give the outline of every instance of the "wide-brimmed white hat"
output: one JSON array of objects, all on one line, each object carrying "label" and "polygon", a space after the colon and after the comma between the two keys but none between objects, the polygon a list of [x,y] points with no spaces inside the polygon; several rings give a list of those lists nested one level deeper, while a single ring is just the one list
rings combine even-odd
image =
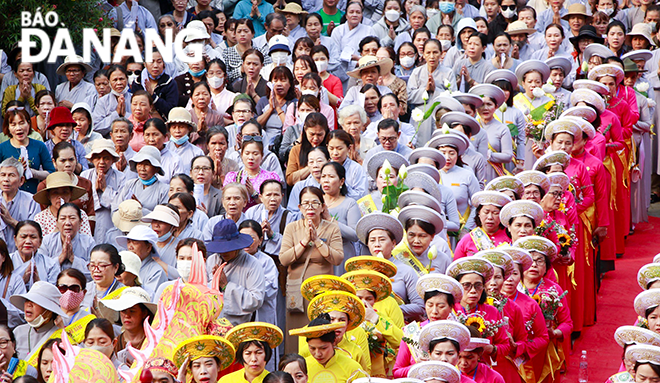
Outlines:
[{"label": "wide-brimmed white hat", "polygon": [[410,154],[408,160],[415,165],[420,158],[428,158],[433,160],[437,165],[437,169],[442,169],[446,163],[446,159],[442,153],[438,149],[427,147],[421,147],[413,150]]},{"label": "wide-brimmed white hat", "polygon": [[400,194],[398,201],[398,206],[402,209],[408,206],[415,205],[425,206],[430,208],[436,211],[442,211],[439,201],[435,198],[429,194],[421,191],[412,190],[408,190]]},{"label": "wide-brimmed white hat", "polygon": [[92,146],[90,152],[86,156],[87,159],[91,160],[94,155],[99,154],[105,151],[112,156],[115,162],[119,160],[120,157],[116,151],[114,143],[110,140],[104,139],[97,139],[92,142]]},{"label": "wide-brimmed white hat", "polygon": [[[440,120],[441,125],[447,124],[453,131],[455,125],[459,124],[463,126],[465,131],[466,126],[470,128],[470,135],[474,136],[480,132],[480,126],[478,121],[473,117],[463,112],[448,112],[443,115]],[[459,131],[455,131],[454,133],[462,133]],[[439,131],[433,132],[435,133]]]},{"label": "wide-brimmed white hat", "polygon": [[650,24],[644,23],[638,23],[633,25],[631,29],[626,36],[626,44],[630,46],[632,43],[632,38],[635,36],[642,37],[648,41],[651,46],[655,47],[656,45],[652,37],[652,29]]},{"label": "wide-brimmed white hat", "polygon": [[[421,163],[410,165],[407,169],[408,175],[415,173],[421,173],[426,175],[430,177],[438,184],[440,181],[440,176],[439,169],[441,169],[428,164],[422,164]],[[444,163],[443,166],[444,168]]]},{"label": "wide-brimmed white hat", "polygon": [[198,20],[193,20],[188,23],[185,29],[188,31],[188,35],[186,36],[184,41],[187,43],[193,41],[207,39],[211,37],[208,33],[205,25],[202,21]]},{"label": "wide-brimmed white hat", "polygon": [[134,226],[126,236],[120,236],[116,237],[116,241],[119,246],[126,248],[128,239],[139,241],[147,242],[151,244],[154,252],[157,252],[157,246],[158,236],[154,230],[147,226],[139,225]]},{"label": "wide-brimmed white hat", "polygon": [[518,89],[518,79],[513,71],[506,69],[498,69],[488,73],[484,80],[484,83],[488,83],[492,84],[493,82],[501,80],[509,82],[514,90]]},{"label": "wide-brimmed white hat", "polygon": [[556,56],[545,60],[545,62],[551,70],[556,69],[562,69],[565,77],[571,72],[572,68],[572,61],[568,58],[564,56]]},{"label": "wide-brimmed white hat", "polygon": [[592,56],[596,56],[605,59],[609,57],[616,56],[609,48],[602,44],[596,43],[590,43],[585,49],[583,53],[583,61],[588,62]]},{"label": "wide-brimmed white hat", "polygon": [[435,234],[441,233],[444,228],[444,220],[441,213],[425,206],[417,205],[409,205],[401,210],[398,216],[398,218],[404,227],[409,219],[417,219],[430,224],[434,226]]},{"label": "wide-brimmed white hat", "polygon": [[150,223],[155,220],[169,224],[175,227],[179,227],[180,223],[180,218],[179,214],[172,209],[167,206],[163,205],[157,205],[152,212],[143,217],[142,221],[146,223]]},{"label": "wide-brimmed white hat", "polygon": [[147,145],[142,147],[138,153],[131,159],[129,161],[131,171],[137,172],[136,165],[144,161],[148,161],[151,165],[157,168],[157,173],[164,176],[164,172],[161,163],[161,155],[159,150],[153,146]]},{"label": "wide-brimmed white hat", "polygon": [[419,188],[423,189],[424,191],[432,196],[438,201],[442,202],[442,193],[437,182],[430,176],[422,172],[418,172],[412,173],[409,172],[408,177],[404,180],[404,184],[410,189]]},{"label": "wide-brimmed white hat", "polygon": [[100,303],[117,315],[112,318],[106,318],[113,322],[117,322],[119,319],[119,312],[126,310],[139,304],[144,304],[151,313],[155,315],[157,310],[157,304],[152,303],[149,294],[143,289],[139,287],[126,287],[116,299],[106,300],[101,300]]},{"label": "wide-brimmed white hat", "polygon": [[361,71],[369,68],[378,67],[381,74],[388,73],[390,72],[394,64],[390,58],[379,59],[375,56],[362,56],[358,62],[358,67],[354,70],[347,73],[350,77],[359,78]]},{"label": "wide-brimmed white hat", "polygon": [[600,78],[608,76],[614,78],[617,84],[621,83],[625,77],[625,72],[619,66],[612,64],[602,64],[591,69],[588,74],[588,79],[594,81],[598,81]]},{"label": "wide-brimmed white hat", "polygon": [[450,131],[445,134],[440,133],[435,135],[427,144],[427,146],[436,149],[442,147],[448,146],[455,149],[459,156],[463,155],[469,146],[469,142],[462,136],[454,134]]},{"label": "wide-brimmed white hat", "polygon": [[141,266],[142,261],[136,254],[131,251],[126,250],[119,252],[120,256],[125,269],[125,272],[129,272],[137,277],[135,281],[138,285],[142,285],[142,281],[140,279],[139,273]]},{"label": "wide-brimmed white hat", "polygon": [[57,287],[53,284],[43,281],[36,281],[28,292],[24,294],[12,295],[10,298],[10,303],[23,312],[26,300],[32,302],[49,311],[62,317],[66,317],[66,314],[62,310],[59,301],[61,294]]},{"label": "wide-brimmed white hat", "polygon": [[641,50],[637,50],[629,52],[621,56],[621,59],[624,60],[628,58],[634,61],[639,60],[647,61],[651,59],[653,56],[653,52],[649,50],[645,49],[639,49]]},{"label": "wide-brimmed white hat", "polygon": [[403,239],[404,229],[401,223],[394,217],[388,214],[381,212],[374,212],[364,216],[357,222],[356,229],[357,236],[362,243],[367,244],[368,242],[368,236],[371,231],[378,229],[386,230],[395,236],[395,242],[398,243]]},{"label": "wide-brimmed white hat", "polygon": [[378,170],[382,167],[386,160],[390,163],[391,167],[396,170],[398,175],[399,168],[404,165],[408,166],[409,164],[408,160],[405,157],[398,153],[393,151],[381,151],[372,156],[367,162],[366,166],[367,168],[367,172],[371,178],[375,180],[378,176]]},{"label": "wide-brimmed white hat", "polygon": [[83,57],[77,55],[68,56],[64,58],[64,63],[59,66],[56,71],[57,75],[66,76],[66,71],[67,67],[74,65],[79,65],[83,68],[86,73],[92,71],[93,69],[89,64],[85,63]]}]

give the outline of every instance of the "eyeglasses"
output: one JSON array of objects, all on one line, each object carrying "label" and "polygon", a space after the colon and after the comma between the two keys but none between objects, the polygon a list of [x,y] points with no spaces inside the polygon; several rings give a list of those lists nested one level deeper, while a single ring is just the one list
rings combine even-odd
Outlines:
[{"label": "eyeglasses", "polygon": [[200,172],[202,171],[207,172],[212,170],[212,167],[208,166],[204,166],[200,167],[197,166],[192,168],[192,171],[196,172]]},{"label": "eyeglasses", "polygon": [[398,139],[398,137],[379,137],[379,141],[382,143],[395,143]]},{"label": "eyeglasses", "polygon": [[483,290],[484,286],[483,283],[479,282],[474,283],[474,284],[467,282],[461,284],[465,292],[469,292],[470,291],[474,288],[477,291]]},{"label": "eyeglasses", "polygon": [[1,339],[0,340],[0,349],[6,349],[10,341],[10,339],[7,339],[3,338]]},{"label": "eyeglasses", "polygon": [[81,290],[81,286],[77,285],[70,285],[61,284],[57,285],[57,287],[61,294],[63,294],[67,292],[69,290],[73,291],[75,293],[79,293]]},{"label": "eyeglasses", "polygon": [[556,198],[562,198],[563,194],[562,192],[556,191],[555,192],[551,192],[548,194],[550,194]]},{"label": "eyeglasses", "polygon": [[245,110],[235,109],[234,108],[233,113],[240,114],[247,114],[251,113],[251,110]]},{"label": "eyeglasses", "polygon": [[247,135],[243,136],[243,142],[248,142],[252,141],[257,142],[263,142],[263,138],[261,136],[253,135]]},{"label": "eyeglasses", "polygon": [[311,208],[316,209],[320,207],[321,206],[321,202],[317,201],[312,201],[314,202],[309,202],[301,203],[300,206],[305,209],[309,209]]},{"label": "eyeglasses", "polygon": [[540,195],[541,195],[539,191],[527,191],[522,195],[525,197],[540,197]]},{"label": "eyeglasses", "polygon": [[88,265],[88,269],[91,271],[95,271],[95,270],[103,272],[101,271],[103,271],[108,267],[112,265],[111,263],[103,264],[97,264],[91,263]]},{"label": "eyeglasses", "polygon": [[411,52],[400,52],[399,56],[402,57],[406,56],[409,57],[415,57],[415,52],[413,51]]},{"label": "eyeglasses", "polygon": [[70,68],[65,71],[66,74],[77,74],[82,72],[82,70],[80,69]]},{"label": "eyeglasses", "polygon": [[538,258],[533,258],[533,263],[537,264],[537,265],[541,264],[545,264],[545,258],[543,257],[536,257]]}]

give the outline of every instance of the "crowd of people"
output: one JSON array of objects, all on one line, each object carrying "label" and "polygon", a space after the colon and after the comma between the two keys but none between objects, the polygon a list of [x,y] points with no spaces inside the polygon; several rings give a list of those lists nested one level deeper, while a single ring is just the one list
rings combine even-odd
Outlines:
[{"label": "crowd of people", "polygon": [[[497,0],[315,0],[196,0],[134,0],[100,4],[113,22],[111,45],[115,54],[123,32],[134,31],[147,62],[113,54],[111,63],[69,55],[57,67],[23,62],[20,47],[1,52],[0,225],[0,380],[45,383],[65,376],[88,381],[300,383],[390,381],[406,382],[521,383],[559,382],[567,369],[567,355],[585,327],[596,324],[596,296],[602,276],[613,269],[652,202],[660,201],[656,92],[660,92],[659,6],[648,0],[531,1]],[[642,267],[637,278],[643,290],[633,302],[639,322],[619,329],[614,338],[624,348],[623,363],[610,382],[656,382],[660,377],[660,262]],[[162,35],[186,31],[184,55],[202,52],[200,60],[175,56],[171,62],[143,37],[149,28]],[[95,366],[96,381],[81,366]]]}]

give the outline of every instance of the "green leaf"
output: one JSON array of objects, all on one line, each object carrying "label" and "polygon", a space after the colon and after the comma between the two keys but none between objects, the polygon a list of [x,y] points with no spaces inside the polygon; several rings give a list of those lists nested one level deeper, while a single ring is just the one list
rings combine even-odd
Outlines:
[{"label": "green leaf", "polygon": [[518,136],[519,132],[518,128],[515,124],[511,123],[510,123],[507,125],[510,131],[511,135],[511,136],[516,137]]},{"label": "green leaf", "polygon": [[532,119],[537,121],[543,119],[544,115],[547,110],[545,106],[545,104],[544,104],[540,106],[531,111],[530,116],[531,114]]},{"label": "green leaf", "polygon": [[426,110],[423,116],[423,121],[429,118],[433,112],[435,108],[439,105],[440,105],[440,101],[436,101]]}]

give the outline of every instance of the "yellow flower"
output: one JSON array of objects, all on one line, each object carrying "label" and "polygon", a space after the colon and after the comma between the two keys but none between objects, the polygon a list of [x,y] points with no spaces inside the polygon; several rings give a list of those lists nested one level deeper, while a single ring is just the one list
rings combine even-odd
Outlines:
[{"label": "yellow flower", "polygon": [[484,319],[478,316],[474,316],[467,319],[465,325],[468,326],[474,326],[481,334],[486,329],[486,325],[485,324]]},{"label": "yellow flower", "polygon": [[540,295],[538,294],[534,295],[532,297],[537,303],[538,304],[540,305],[542,299]]},{"label": "yellow flower", "polygon": [[557,235],[559,242],[561,246],[565,246],[569,244],[570,244],[571,239],[569,235],[562,233]]}]

